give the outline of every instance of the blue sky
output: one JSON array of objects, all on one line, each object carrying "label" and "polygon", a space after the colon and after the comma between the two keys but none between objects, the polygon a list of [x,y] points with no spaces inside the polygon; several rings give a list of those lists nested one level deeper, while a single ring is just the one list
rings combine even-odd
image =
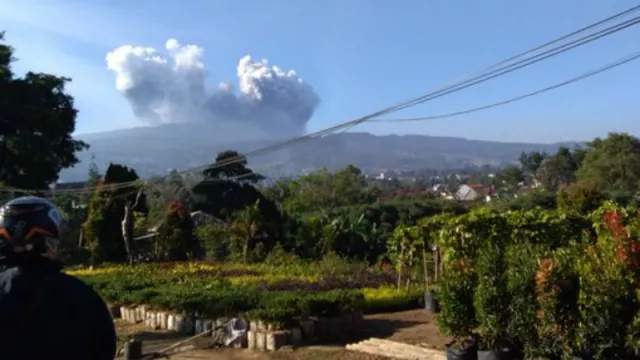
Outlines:
[{"label": "blue sky", "polygon": [[[115,75],[106,69],[105,58],[108,51],[125,44],[162,48],[167,39],[174,38],[185,44],[197,44],[205,49],[205,61],[212,87],[222,80],[234,80],[238,59],[248,54],[295,71],[313,86],[321,98],[321,103],[308,127],[311,132],[360,116],[446,84],[519,52],[634,5],[638,1],[616,0],[544,0],[530,1],[484,0],[410,0],[388,1],[364,0],[255,0],[233,1],[192,0],[181,2],[160,0],[110,1],[50,0],[0,0],[0,26],[7,31],[6,40],[16,48],[16,71],[45,71],[74,78],[69,88],[80,111],[76,132],[87,133],[140,125],[123,96],[115,90]],[[507,141],[548,142],[589,139],[615,130],[640,135],[639,61],[576,84],[510,105],[478,113],[440,120],[410,123],[380,123],[363,125],[355,129],[380,134],[392,133],[403,134],[412,133]],[[546,87],[640,50],[640,25],[582,48],[489,82],[387,117],[407,117],[445,113],[483,105]]]}]

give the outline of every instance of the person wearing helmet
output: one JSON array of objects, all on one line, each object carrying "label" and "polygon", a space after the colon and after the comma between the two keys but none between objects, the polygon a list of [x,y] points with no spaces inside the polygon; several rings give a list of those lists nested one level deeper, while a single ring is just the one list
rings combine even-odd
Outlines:
[{"label": "person wearing helmet", "polygon": [[116,337],[113,320],[105,303],[93,289],[78,279],[62,272],[62,265],[57,260],[61,220],[61,214],[54,204],[43,198],[29,196],[13,199],[0,207],[0,359],[7,360],[57,359],[64,360],[113,360],[116,352]]}]

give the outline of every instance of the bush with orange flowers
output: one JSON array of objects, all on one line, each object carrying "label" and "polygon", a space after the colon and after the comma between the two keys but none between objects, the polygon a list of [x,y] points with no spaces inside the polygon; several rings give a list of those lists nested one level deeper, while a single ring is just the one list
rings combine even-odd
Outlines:
[{"label": "bush with orange flowers", "polygon": [[637,228],[637,224],[629,212],[613,203],[606,203],[591,215],[598,235],[596,244],[586,247],[582,257],[576,262],[580,277],[580,293],[579,302],[581,319],[577,332],[577,344],[580,353],[586,354],[595,359],[611,359],[628,357],[629,349],[627,336],[632,320],[638,313],[640,306],[636,292],[638,287],[637,266],[634,262],[635,255],[631,246],[637,240],[630,236]]},{"label": "bush with orange flowers", "polygon": [[563,248],[550,256],[538,260],[538,270],[536,276],[536,300],[538,307],[536,314],[536,334],[538,338],[538,346],[534,351],[541,356],[563,359],[571,359],[574,353],[575,332],[579,317],[579,313],[577,303],[579,290],[578,283],[578,278],[572,267],[572,258]]}]

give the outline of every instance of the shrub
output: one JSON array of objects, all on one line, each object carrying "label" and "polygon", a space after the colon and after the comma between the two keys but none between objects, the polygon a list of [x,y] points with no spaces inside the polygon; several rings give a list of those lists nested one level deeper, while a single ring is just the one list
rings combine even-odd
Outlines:
[{"label": "shrub", "polygon": [[195,228],[195,236],[203,246],[207,258],[217,261],[224,261],[229,257],[230,253],[229,244],[230,230],[224,225],[211,222],[209,222]]},{"label": "shrub", "polygon": [[604,194],[599,191],[597,184],[587,181],[584,181],[572,184],[560,192],[558,199],[558,207],[565,211],[575,211],[581,214],[587,214],[595,210],[600,207],[605,199]]},{"label": "shrub", "polygon": [[578,293],[578,282],[572,268],[570,260],[560,256],[551,256],[540,259],[536,279],[536,299],[539,307],[536,322],[538,341],[538,355],[548,356],[553,358],[566,359],[571,359],[574,352],[574,334],[578,321],[577,297]]},{"label": "shrub", "polygon": [[537,268],[537,259],[539,251],[536,246],[530,243],[520,244],[512,244],[507,245],[507,283],[508,295],[511,300],[509,307],[509,320],[507,328],[509,334],[516,346],[520,347],[523,352],[531,355],[535,354],[537,350],[538,340],[536,333],[536,315],[538,310],[535,293],[535,284]]},{"label": "shrub", "polygon": [[463,348],[467,347],[471,345],[470,341],[472,337],[473,331],[477,325],[473,300],[475,288],[475,277],[472,270],[465,261],[461,261],[457,267],[447,268],[443,275],[440,279],[438,284],[439,288],[438,295],[441,305],[441,310],[438,316],[438,325],[443,334],[453,336],[453,341],[452,346]]},{"label": "shrub", "polygon": [[411,309],[422,308],[424,307],[424,291],[421,289],[411,289],[407,291],[403,289],[398,289],[394,287],[382,287],[373,289],[369,288],[366,288],[362,290],[365,299],[364,310],[365,313],[378,313],[400,311]]},{"label": "shrub", "polygon": [[578,264],[578,271],[580,275],[580,293],[579,298],[581,322],[578,328],[577,339],[582,353],[590,355],[595,359],[611,359],[624,357],[628,351],[628,331],[640,307],[635,291],[637,287],[634,268],[623,246],[628,242],[628,233],[624,225],[627,216],[624,211],[609,203],[592,215],[598,231],[598,239],[596,244],[586,248]]},{"label": "shrub", "polygon": [[[132,267],[102,268],[85,274],[82,279],[95,289],[109,302],[125,305],[149,305],[154,308],[178,312],[197,312],[213,318],[234,315],[240,312],[250,311],[255,316],[264,316],[266,321],[279,326],[284,326],[290,323],[294,317],[305,316],[317,316],[328,317],[337,316],[346,312],[361,311],[365,308],[365,297],[359,289],[348,290],[338,289],[327,290],[312,283],[305,284],[309,289],[299,286],[285,286],[286,291],[265,291],[263,285],[255,282],[238,281],[221,276],[224,272],[249,273],[249,269],[230,266],[223,267],[212,265],[193,263],[181,264],[166,264],[142,265]],[[253,275],[260,273],[253,269]],[[270,276],[264,273],[262,278]]]},{"label": "shrub", "polygon": [[509,322],[509,305],[511,301],[507,289],[505,251],[504,246],[499,238],[486,239],[486,243],[479,249],[476,266],[477,277],[478,281],[474,296],[475,315],[479,326],[479,350],[499,350],[512,347],[513,343],[507,330]]}]

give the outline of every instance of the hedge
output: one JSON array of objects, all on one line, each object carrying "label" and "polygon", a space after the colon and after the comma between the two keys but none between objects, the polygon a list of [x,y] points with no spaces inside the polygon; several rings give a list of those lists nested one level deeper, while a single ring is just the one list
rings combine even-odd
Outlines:
[{"label": "hedge", "polygon": [[445,270],[438,284],[438,297],[441,304],[438,323],[443,333],[454,337],[453,347],[466,348],[473,346],[485,351],[499,351],[503,349],[522,350],[527,357],[602,359],[637,359],[640,352],[640,291],[640,212],[636,209],[625,209],[613,203],[606,203],[587,217],[568,212],[535,209],[503,212],[481,209],[462,216],[441,216],[437,228],[424,227],[426,235],[440,247],[443,253]]}]

